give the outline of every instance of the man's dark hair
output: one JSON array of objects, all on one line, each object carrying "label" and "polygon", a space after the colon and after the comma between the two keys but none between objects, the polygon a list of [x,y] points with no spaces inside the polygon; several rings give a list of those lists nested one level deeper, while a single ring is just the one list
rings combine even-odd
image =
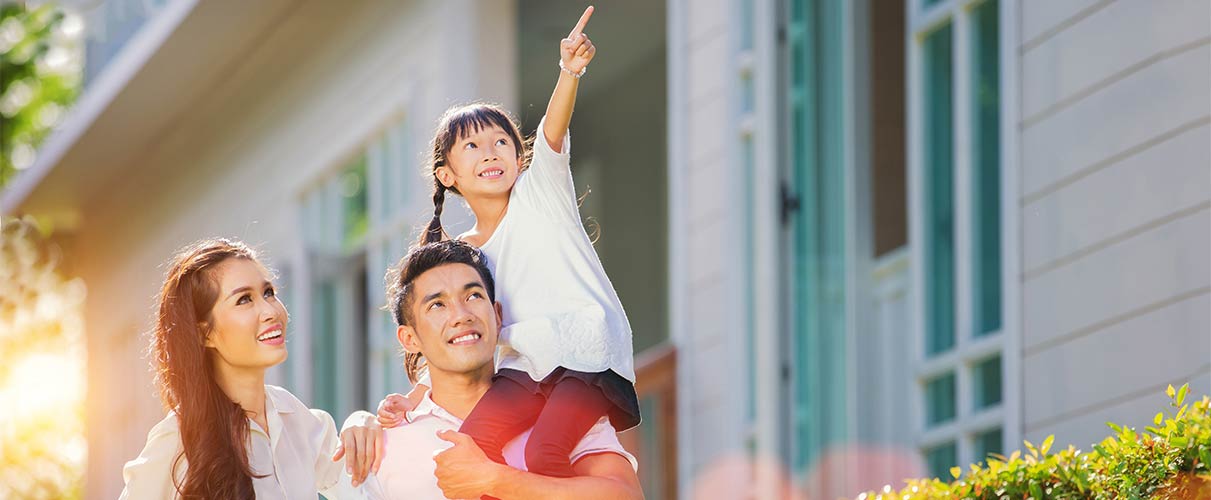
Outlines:
[{"label": "man's dark hair", "polygon": [[[446,240],[414,247],[402,258],[398,264],[388,270],[385,278],[386,290],[386,307],[391,313],[397,325],[411,325],[413,321],[411,307],[414,294],[413,283],[419,276],[432,269],[447,264],[465,264],[475,269],[479,275],[487,292],[490,303],[495,303],[494,287],[495,283],[482,252],[470,244],[457,240]],[[422,356],[418,353],[406,353],[404,365],[410,380],[415,383]]]}]

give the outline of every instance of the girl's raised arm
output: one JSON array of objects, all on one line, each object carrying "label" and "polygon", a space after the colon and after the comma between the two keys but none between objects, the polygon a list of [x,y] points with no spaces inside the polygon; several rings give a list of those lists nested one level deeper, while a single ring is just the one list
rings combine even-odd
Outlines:
[{"label": "girl's raised arm", "polygon": [[595,54],[595,47],[583,31],[594,10],[593,6],[588,6],[566,39],[560,41],[560,73],[555,89],[547,107],[543,130],[544,135],[550,147],[557,152],[563,150],[563,140],[569,125],[575,102],[579,79],[585,72],[586,67]]}]

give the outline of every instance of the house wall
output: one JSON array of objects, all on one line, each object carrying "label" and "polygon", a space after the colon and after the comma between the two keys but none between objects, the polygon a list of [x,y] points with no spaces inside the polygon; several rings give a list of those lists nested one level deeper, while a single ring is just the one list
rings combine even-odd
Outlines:
[{"label": "house wall", "polygon": [[1107,435],[1106,420],[1143,427],[1167,403],[1163,388],[1190,381],[1192,394],[1211,393],[1211,215],[1211,173],[1207,146],[1211,137],[1211,3],[1204,0],[1157,2],[1125,1],[1020,2],[1020,142],[1018,172],[1020,180],[1022,323],[1022,406],[1025,437],[1036,442],[1053,433],[1058,442],[1085,448]]},{"label": "house wall", "polygon": [[[290,269],[295,283],[308,282],[301,227],[300,194],[352,158],[379,130],[407,115],[412,122],[410,143],[418,145],[417,181],[405,196],[420,222],[431,210],[428,185],[419,176],[419,161],[437,116],[452,103],[483,97],[512,106],[516,98],[514,23],[497,21],[512,18],[515,4],[497,1],[487,6],[470,1],[332,2],[316,0],[296,5],[273,30],[262,35],[220,81],[150,147],[134,154],[129,174],[98,191],[106,194],[88,203],[71,251],[78,257],[80,274],[90,286],[85,315],[89,341],[88,498],[115,498],[122,487],[121,464],[137,455],[151,426],[162,417],[143,353],[155,295],[165,270],[162,265],[178,247],[205,236],[234,236],[259,247],[271,265]],[[290,328],[292,361],[308,359],[308,311],[295,305]],[[309,304],[305,285],[296,287],[288,303]],[[451,207],[448,224],[459,225],[462,210]],[[308,387],[305,366],[295,386]],[[479,64],[447,64],[471,60]],[[282,380],[276,372],[270,382]],[[297,391],[306,402],[306,390]]]},{"label": "house wall", "polygon": [[669,92],[670,160],[670,290],[673,339],[678,348],[679,448],[683,497],[723,495],[719,487],[740,488],[752,478],[743,467],[721,468],[728,460],[747,457],[749,386],[746,355],[749,332],[747,321],[745,236],[745,174],[736,159],[735,41],[738,31],[735,2],[724,0],[689,1],[671,0],[669,42],[670,88]]}]

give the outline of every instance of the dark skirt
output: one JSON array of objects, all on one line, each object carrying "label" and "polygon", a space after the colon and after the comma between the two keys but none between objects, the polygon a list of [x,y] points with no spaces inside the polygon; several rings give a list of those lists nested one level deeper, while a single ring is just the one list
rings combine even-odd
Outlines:
[{"label": "dark skirt", "polygon": [[641,420],[638,400],[633,383],[611,370],[595,373],[581,372],[558,367],[540,382],[534,381],[528,373],[513,369],[500,369],[494,377],[505,377],[524,387],[535,394],[541,395],[546,399],[557,383],[567,378],[579,379],[589,386],[598,388],[604,397],[610,402],[612,407],[607,415],[616,431],[621,432],[637,426]]}]

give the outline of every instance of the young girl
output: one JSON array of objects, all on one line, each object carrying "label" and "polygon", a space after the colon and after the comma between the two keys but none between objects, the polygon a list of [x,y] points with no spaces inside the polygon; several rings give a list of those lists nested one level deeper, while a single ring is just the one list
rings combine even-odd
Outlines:
[{"label": "young girl", "polygon": [[[476,104],[452,108],[442,116],[433,145],[432,162],[435,214],[420,243],[439,241],[445,237],[440,218],[446,190],[462,196],[476,216],[475,227],[458,237],[482,249],[494,274],[504,313],[498,369],[492,385],[459,430],[470,435],[491,459],[503,464],[502,446],[532,426],[524,460],[529,471],[556,477],[575,476],[568,458],[574,446],[602,416],[608,416],[617,431],[628,429],[639,423],[639,409],[634,387],[631,330],[621,304],[582,225],[570,171],[568,129],[579,81],[596,50],[582,30],[594,10],[590,6],[560,47],[559,79],[535,138],[528,168],[526,147],[515,123],[496,105]],[[398,415],[389,409],[380,413],[387,425],[399,422]],[[383,407],[413,406],[389,397]],[[420,358],[410,355],[405,362],[415,368]],[[412,393],[411,400],[423,395],[424,388]],[[475,339],[453,338],[454,344]]]},{"label": "young girl", "polygon": [[[356,447],[379,442],[381,431],[373,427],[354,425],[339,437],[332,418],[323,410],[311,410],[283,388],[264,384],[265,370],[286,360],[287,310],[277,298],[270,274],[249,247],[234,241],[209,239],[182,250],[173,261],[161,291],[151,348],[157,383],[169,414],[149,432],[147,442],[139,456],[124,466],[125,487],[120,499],[315,499],[317,492],[330,499],[364,497],[355,487],[381,454],[374,448],[361,455]],[[345,454],[344,444],[349,445],[350,461],[363,454],[356,466],[358,479],[342,474],[340,459]]]}]

